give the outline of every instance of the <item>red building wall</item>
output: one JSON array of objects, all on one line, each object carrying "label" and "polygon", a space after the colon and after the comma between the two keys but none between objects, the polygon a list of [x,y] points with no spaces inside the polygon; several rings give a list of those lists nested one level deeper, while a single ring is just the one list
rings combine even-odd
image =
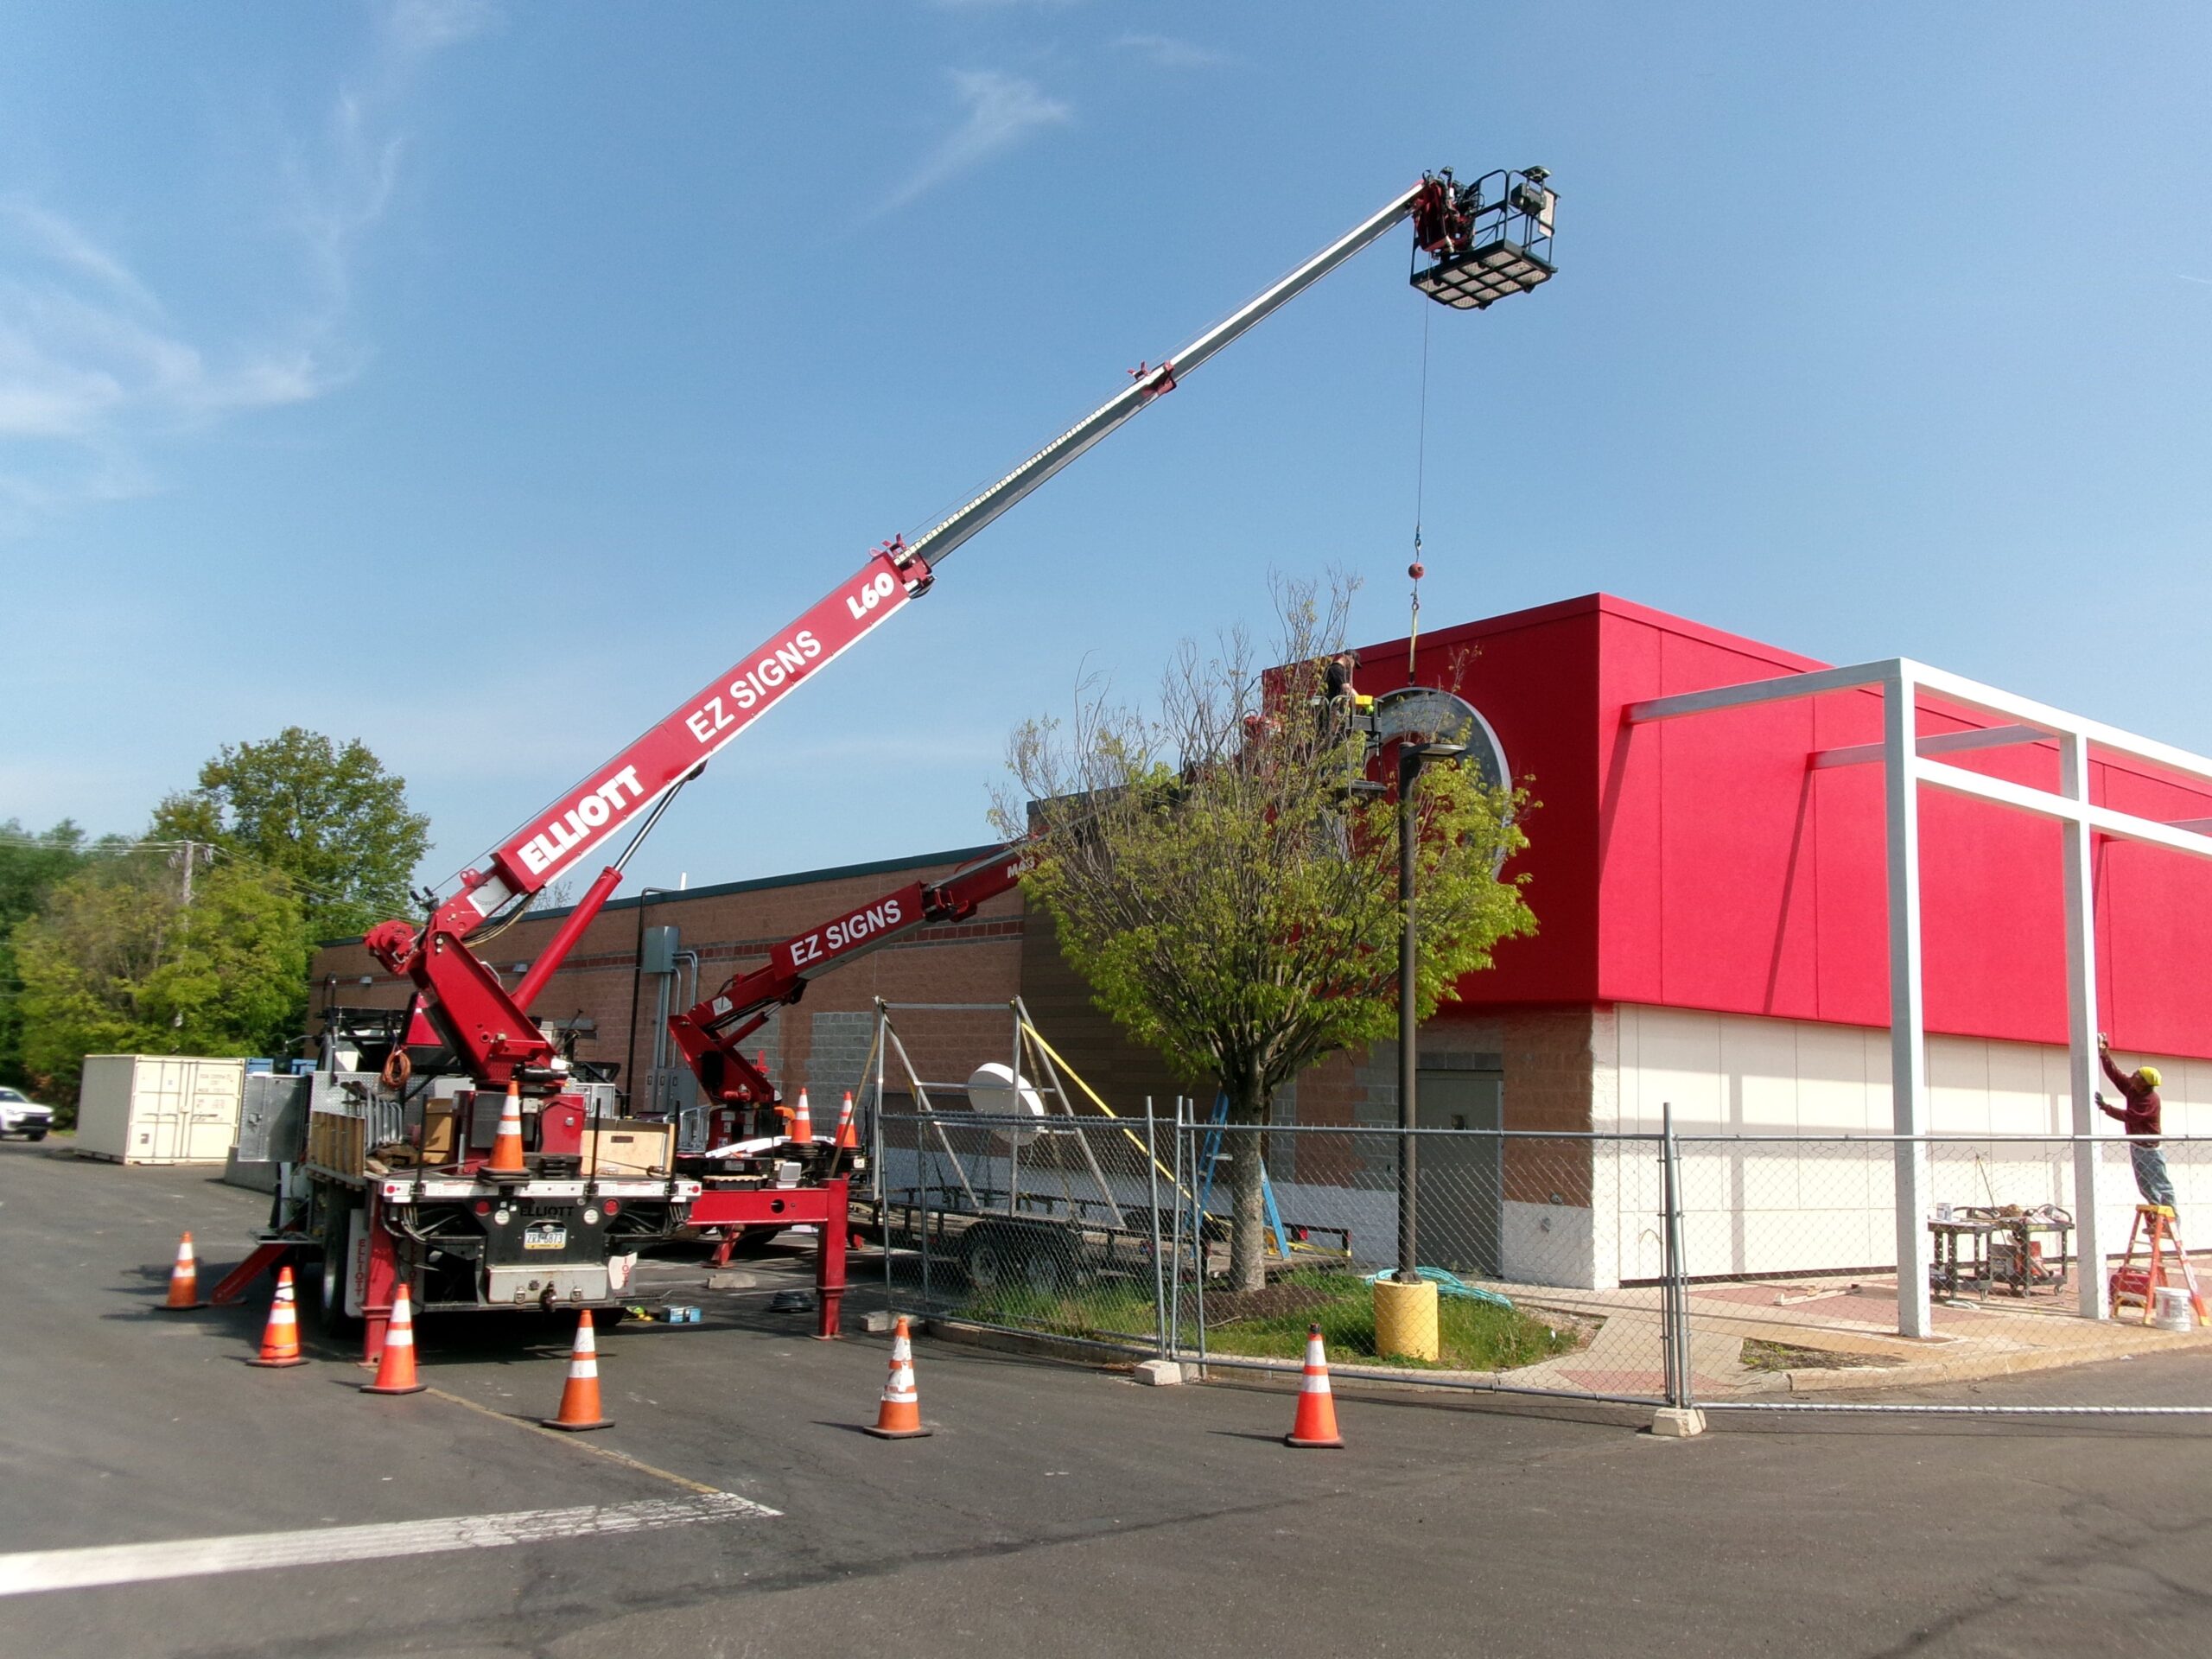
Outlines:
[{"label": "red building wall", "polygon": [[[1630,727],[1623,709],[1643,699],[1824,667],[1827,664],[1605,595],[1592,595],[1444,631],[1421,640],[1416,677],[1456,688],[1485,714],[1541,807],[1528,821],[1531,846],[1513,868],[1526,873],[1540,935],[1502,945],[1496,969],[1462,988],[1465,1007],[1618,1001],[1878,1027],[1889,1021],[1882,782],[1879,765],[1808,769],[1810,752],[1879,741],[1880,696],[1862,690]],[[2048,1044],[2066,1040],[2059,830],[2054,823],[1930,789],[1921,795],[1923,972],[1929,1029]],[[2159,849],[2098,841],[2100,1019],[2120,1047],[2212,1058],[2212,865]],[[2094,766],[2093,799],[2160,820],[2212,817],[2212,793],[2134,766]],[[1951,764],[2046,787],[2057,783],[2056,746],[2044,743],[1953,754]],[[1365,650],[1361,687],[1376,692],[1406,680],[1404,640]],[[1922,734],[1995,723],[1923,706]]]}]

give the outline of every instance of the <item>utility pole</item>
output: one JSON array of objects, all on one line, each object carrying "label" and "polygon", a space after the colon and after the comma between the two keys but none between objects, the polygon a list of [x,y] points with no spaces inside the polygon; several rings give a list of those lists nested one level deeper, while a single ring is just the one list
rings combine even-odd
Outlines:
[{"label": "utility pole", "polygon": [[193,900],[194,868],[195,855],[195,843],[190,840],[183,842],[183,873],[181,902],[182,907],[188,909]]}]

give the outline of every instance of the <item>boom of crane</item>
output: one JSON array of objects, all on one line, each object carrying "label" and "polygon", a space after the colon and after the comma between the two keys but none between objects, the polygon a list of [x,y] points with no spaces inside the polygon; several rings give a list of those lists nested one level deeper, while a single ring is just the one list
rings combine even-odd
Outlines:
[{"label": "boom of crane", "polygon": [[[912,883],[848,911],[773,946],[765,966],[734,976],[713,995],[669,1018],[668,1028],[711,1104],[740,1110],[772,1106],[778,1099],[774,1085],[742,1052],[741,1045],[780,1008],[798,1002],[811,980],[882,947],[922,926],[963,921],[984,903],[1016,887],[1024,844],[1015,842],[962,868],[936,883]],[[753,1132],[747,1127],[732,1126],[732,1138]]]},{"label": "boom of crane", "polygon": [[[894,536],[817,604],[706,683],[635,741],[518,827],[444,899],[425,893],[426,921],[385,920],[363,939],[372,957],[416,987],[415,1003],[479,1088],[542,1095],[561,1089],[568,1065],[529,1014],[535,1000],[605,904],[628,860],[681,786],[750,725],[925,592],[953,551],[1262,319],[1408,218],[1417,228],[1412,285],[1445,306],[1479,308],[1548,279],[1554,197],[1534,167],[1459,183],[1447,168],[1428,175],[1172,357],[1130,370],[1131,384],[911,543]],[[470,938],[496,919],[510,919],[568,868],[635,823],[629,842],[596,879],[512,992],[470,947]]]}]

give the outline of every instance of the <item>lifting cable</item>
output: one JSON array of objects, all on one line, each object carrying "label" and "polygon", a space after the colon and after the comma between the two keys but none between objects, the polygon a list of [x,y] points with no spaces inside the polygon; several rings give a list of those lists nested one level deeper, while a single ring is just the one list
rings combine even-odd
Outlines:
[{"label": "lifting cable", "polygon": [[1433,307],[1425,304],[1421,307],[1423,317],[1417,427],[1416,498],[1413,540],[1413,556],[1408,570],[1411,583],[1408,668],[1408,684],[1416,681],[1415,660],[1421,607],[1419,582],[1425,573],[1422,559],[1422,523],[1425,492],[1425,461],[1430,326]]}]

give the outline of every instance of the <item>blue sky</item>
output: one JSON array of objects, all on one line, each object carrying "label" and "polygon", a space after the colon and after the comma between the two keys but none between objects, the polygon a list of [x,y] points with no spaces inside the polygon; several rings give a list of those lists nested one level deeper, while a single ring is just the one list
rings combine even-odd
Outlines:
[{"label": "blue sky", "polygon": [[[0,816],[129,830],[219,746],[296,723],[369,741],[434,818],[433,878],[461,866],[851,570],[873,543],[914,530],[1433,166],[1548,165],[1562,195],[1555,283],[1480,316],[1437,312],[1430,344],[1425,617],[1431,626],[1601,588],[1839,662],[1907,653],[2193,747],[2212,749],[2203,617],[2212,599],[2212,14],[2195,5],[1562,5],[965,3],[538,7],[411,0],[376,5],[0,6],[0,543],[9,620],[0,658]],[[935,592],[722,755],[633,865],[632,882],[715,881],[980,841],[1007,730],[1100,668],[1141,690],[1181,636],[1264,617],[1268,573],[1363,572],[1362,635],[1402,631],[1423,320],[1397,238],[1331,277],[962,551]]]}]

